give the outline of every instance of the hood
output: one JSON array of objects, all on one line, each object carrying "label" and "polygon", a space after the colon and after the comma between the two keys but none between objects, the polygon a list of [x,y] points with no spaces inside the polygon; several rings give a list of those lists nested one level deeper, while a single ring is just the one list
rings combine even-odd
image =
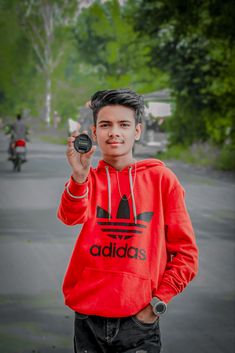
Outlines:
[{"label": "hood", "polygon": [[[146,159],[148,160],[139,161],[132,164],[120,171],[118,171],[110,165],[104,161],[103,160],[99,161],[99,163],[97,169],[98,172],[103,173],[103,171],[106,175],[107,184],[108,202],[108,209],[109,217],[111,217],[112,211],[112,197],[111,180],[110,176],[112,173],[116,173],[118,179],[116,180],[119,180],[118,175],[118,173],[127,174],[128,174],[128,178],[131,192],[130,195],[132,201],[132,205],[135,223],[137,222],[136,206],[135,203],[134,188],[136,176],[140,170],[141,171],[157,166],[161,167],[166,165],[161,161],[156,159]],[[120,189],[119,192],[120,194]]]},{"label": "hood", "polygon": [[[161,161],[157,159],[144,159],[146,160],[137,161],[137,162],[132,164],[118,172],[128,173],[129,168],[132,167],[133,170],[134,166],[136,168],[136,172],[140,171],[154,167],[158,166],[162,167],[165,166],[164,162]],[[104,161],[105,160],[100,160],[97,167],[97,171],[105,171],[106,167],[108,167],[110,173],[115,172],[116,172],[116,169],[109,164]]]}]

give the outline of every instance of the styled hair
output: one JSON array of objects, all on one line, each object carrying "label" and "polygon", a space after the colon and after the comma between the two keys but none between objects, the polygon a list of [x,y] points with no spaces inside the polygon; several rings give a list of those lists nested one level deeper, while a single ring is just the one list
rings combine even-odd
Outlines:
[{"label": "styled hair", "polygon": [[104,90],[96,92],[92,97],[89,105],[93,112],[94,125],[96,125],[97,120],[97,116],[100,109],[106,106],[113,105],[121,105],[129,108],[133,110],[135,114],[135,124],[141,123],[144,112],[144,101],[143,96],[139,95],[135,92],[131,90],[127,89],[111,89],[109,90]]}]

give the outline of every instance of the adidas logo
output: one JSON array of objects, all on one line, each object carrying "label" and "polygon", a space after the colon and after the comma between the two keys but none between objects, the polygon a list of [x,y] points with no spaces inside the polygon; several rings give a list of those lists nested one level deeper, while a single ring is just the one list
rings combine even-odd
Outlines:
[{"label": "adidas logo", "polygon": [[[124,194],[119,204],[118,210],[115,219],[105,210],[99,206],[97,206],[97,211],[96,216],[98,220],[98,225],[101,226],[101,230],[104,234],[113,239],[122,239],[126,240],[131,238],[136,235],[141,235],[147,227],[146,223],[150,222],[152,218],[154,212],[144,212],[137,215],[137,222],[130,222],[130,208],[128,200]],[[108,245],[103,246],[101,245],[95,244],[90,247],[90,254],[93,256],[98,256],[118,258],[128,258],[142,260],[146,260],[147,257],[145,249],[132,246],[129,246],[127,242],[125,245],[120,246],[115,242],[111,241]]]},{"label": "adidas logo", "polygon": [[117,246],[116,242],[111,242],[109,245],[105,246],[98,245],[94,244],[94,245],[90,247],[90,254],[93,256],[98,256],[111,257],[116,258],[114,257],[121,258],[125,258],[127,257],[133,259],[146,260],[146,250],[144,249],[139,248],[131,246],[129,248],[128,244],[125,244],[125,246]]},{"label": "adidas logo", "polygon": [[[130,222],[130,212],[130,208],[128,200],[124,194],[119,204],[118,210],[116,216],[116,220],[105,210],[99,206],[97,206],[97,211],[96,215],[97,219],[103,219],[97,222],[101,227],[101,231],[105,233],[109,237],[115,239],[122,239],[126,240],[136,235],[141,235],[148,226],[144,223],[148,223],[152,220],[153,212],[144,212],[137,215],[137,223]],[[126,218],[129,222],[124,221]],[[108,221],[104,220],[108,218]],[[122,221],[118,221],[121,219]]]}]

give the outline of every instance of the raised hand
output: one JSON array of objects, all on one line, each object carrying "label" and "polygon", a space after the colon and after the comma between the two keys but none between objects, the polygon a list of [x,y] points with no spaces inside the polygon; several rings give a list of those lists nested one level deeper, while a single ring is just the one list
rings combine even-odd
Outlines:
[{"label": "raised hand", "polygon": [[[80,134],[78,133],[74,133],[68,138],[67,151],[66,153],[68,161],[72,169],[72,175],[75,181],[79,183],[81,183],[85,182],[89,174],[91,163],[92,157],[96,150],[96,146],[92,146],[91,150],[89,152],[82,154],[77,152],[74,147],[74,142],[75,138]],[[87,133],[85,130],[83,133]]]}]

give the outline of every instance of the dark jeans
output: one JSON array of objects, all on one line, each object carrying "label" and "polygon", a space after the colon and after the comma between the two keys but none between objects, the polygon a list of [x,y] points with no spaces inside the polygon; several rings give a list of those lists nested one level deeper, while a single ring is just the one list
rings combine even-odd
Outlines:
[{"label": "dark jeans", "polygon": [[153,324],[141,323],[136,317],[118,318],[105,318],[97,316],[89,316],[77,313],[75,313],[75,322],[74,329],[75,333],[74,338],[74,352],[77,353],[160,353],[161,347],[159,320],[155,321]]}]

